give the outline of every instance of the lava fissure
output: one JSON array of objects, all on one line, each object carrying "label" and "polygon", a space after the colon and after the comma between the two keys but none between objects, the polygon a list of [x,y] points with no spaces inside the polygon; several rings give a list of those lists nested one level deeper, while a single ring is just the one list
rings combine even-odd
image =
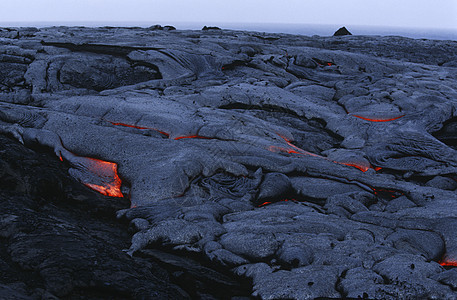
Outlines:
[{"label": "lava fissure", "polygon": [[289,140],[285,137],[278,133],[276,134],[281,137],[286,143],[291,148],[287,148],[279,146],[275,146],[273,145],[268,147],[267,150],[274,152],[284,152],[290,154],[296,154],[306,156],[318,157],[327,160],[331,161],[337,164],[344,165],[356,168],[363,172],[369,171],[367,170],[372,169],[378,172],[382,168],[370,166],[372,164],[367,165],[354,162],[342,162],[330,160],[328,158],[309,152],[302,149],[296,146]]},{"label": "lava fissure", "polygon": [[[145,127],[136,125],[126,124],[126,123],[107,121],[113,125],[126,127],[133,128],[141,130],[153,130],[162,134],[168,138],[170,137],[170,134],[161,130],[149,127]],[[213,140],[230,141],[234,141],[236,140],[226,139],[221,139],[219,138],[202,136],[197,134],[197,135],[180,136],[173,138],[174,140],[189,139],[202,139]]]},{"label": "lava fissure", "polygon": [[388,122],[396,120],[401,118],[405,116],[406,115],[401,115],[396,117],[390,118],[371,118],[365,117],[358,115],[351,114],[351,115],[360,119],[372,122]]},{"label": "lava fissure", "polygon": [[128,124],[120,122],[117,122],[107,121],[113,125],[117,126],[121,126],[125,127],[134,128],[141,130],[152,130],[160,133],[166,136],[167,137],[169,137],[169,133],[154,128],[141,126]]}]

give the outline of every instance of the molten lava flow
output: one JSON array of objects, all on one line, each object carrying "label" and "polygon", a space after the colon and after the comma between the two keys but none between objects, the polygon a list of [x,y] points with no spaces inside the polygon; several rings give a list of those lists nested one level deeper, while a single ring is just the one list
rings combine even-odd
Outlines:
[{"label": "molten lava flow", "polygon": [[153,130],[158,132],[168,137],[169,137],[169,134],[165,132],[154,128],[138,126],[124,123],[116,122],[107,121],[113,125],[117,126],[121,126],[125,127],[134,128],[142,130]]},{"label": "molten lava flow", "polygon": [[118,175],[117,170],[117,164],[115,163],[105,161],[92,158],[86,158],[87,162],[86,166],[89,172],[93,173],[103,180],[100,184],[98,184],[87,182],[82,182],[87,186],[101,193],[101,194],[113,197],[124,197],[120,189],[122,184],[121,180]]},{"label": "molten lava flow", "polygon": [[79,157],[67,150],[63,150],[63,157],[73,166],[69,169],[69,173],[75,178],[88,187],[104,195],[115,197],[123,197],[121,190],[121,180],[118,175],[117,170],[117,164],[115,163],[87,157]]},{"label": "molten lava flow", "polygon": [[448,259],[443,259],[438,263],[442,266],[446,266],[457,267],[457,262],[456,260]]},{"label": "molten lava flow", "polygon": [[402,115],[392,118],[370,118],[357,115],[351,115],[353,116],[367,121],[374,122],[387,122],[396,120],[401,118],[405,116],[406,115]]}]

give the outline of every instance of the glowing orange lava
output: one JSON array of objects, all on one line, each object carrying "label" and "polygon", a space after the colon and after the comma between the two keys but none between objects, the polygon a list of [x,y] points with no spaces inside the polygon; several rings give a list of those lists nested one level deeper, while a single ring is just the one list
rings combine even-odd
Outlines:
[{"label": "glowing orange lava", "polygon": [[401,118],[405,116],[406,115],[401,115],[397,117],[391,118],[370,118],[357,115],[351,115],[353,116],[367,121],[374,122],[387,122],[396,120]]},{"label": "glowing orange lava", "polygon": [[89,182],[82,182],[87,186],[96,191],[104,195],[115,197],[123,197],[121,190],[121,186],[122,182],[118,175],[117,170],[117,165],[118,164],[97,159],[85,157],[85,166],[89,172],[93,173],[99,177],[101,181],[100,184],[97,184]]},{"label": "glowing orange lava", "polygon": [[448,259],[444,259],[444,260],[439,261],[439,264],[442,266],[448,266],[457,267],[457,261]]}]

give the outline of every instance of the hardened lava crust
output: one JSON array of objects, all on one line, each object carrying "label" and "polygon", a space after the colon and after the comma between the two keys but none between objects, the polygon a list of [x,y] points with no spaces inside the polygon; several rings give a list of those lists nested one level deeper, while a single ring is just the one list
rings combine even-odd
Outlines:
[{"label": "hardened lava crust", "polygon": [[[86,269],[86,279],[78,281],[78,269],[73,269],[70,284],[64,276],[52,276],[53,261],[34,258],[47,240],[46,232],[65,231],[76,219],[65,212],[52,224],[47,218],[38,238],[16,250],[31,232],[16,216],[34,215],[38,228],[43,217],[40,205],[26,202],[37,193],[46,209],[64,199],[79,197],[62,187],[62,177],[81,189],[85,205],[92,205],[113,223],[129,224],[131,243],[111,243],[109,248],[97,244],[91,230],[74,230],[78,240],[87,238],[87,266],[111,255],[125,271],[123,289],[113,283],[105,290],[122,290],[124,297],[226,297],[245,296],[243,283],[250,284],[250,296],[262,299],[368,298],[373,299],[457,299],[457,85],[457,42],[407,38],[353,35],[325,37],[234,31],[208,27],[204,30],[184,31],[155,25],[149,28],[94,27],[0,28],[0,131],[9,145],[24,146],[22,158],[6,153],[0,175],[3,198],[22,197],[27,213],[13,209],[0,211],[0,249],[11,261],[0,261],[8,274],[39,272],[36,282],[12,275],[0,282],[0,291],[20,290],[24,297],[40,294],[70,297],[80,285],[94,292],[102,284]],[[15,172],[36,150],[57,165],[54,175],[37,192],[19,188],[28,173]],[[137,266],[143,261],[154,261],[166,269],[158,275]],[[79,203],[76,199],[56,208],[56,213]],[[55,253],[64,257],[69,249],[57,244]],[[169,280],[153,281],[163,272]],[[90,228],[107,226],[99,220]],[[108,262],[105,269],[115,268],[115,261]],[[60,186],[57,199],[52,186]],[[193,274],[192,280],[185,280],[183,274]],[[132,293],[140,285],[142,294]],[[217,275],[204,277],[209,270]],[[66,238],[57,241],[66,246]],[[218,294],[216,287],[226,291]]]}]

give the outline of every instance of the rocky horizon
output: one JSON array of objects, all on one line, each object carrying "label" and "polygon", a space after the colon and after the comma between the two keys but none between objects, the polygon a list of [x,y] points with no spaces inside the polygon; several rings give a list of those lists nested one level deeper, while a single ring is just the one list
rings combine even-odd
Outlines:
[{"label": "rocky horizon", "polygon": [[[321,37],[222,30],[207,26],[205,30],[178,30],[156,26],[148,28],[95,27],[0,28],[0,117],[2,198],[6,209],[0,216],[0,259],[2,274],[14,274],[0,280],[0,293],[21,294],[23,298],[58,297],[111,298],[119,292],[126,298],[185,298],[258,297],[262,299],[369,298],[374,299],[457,298],[457,235],[454,230],[457,219],[457,80],[457,42],[394,37],[346,36]],[[62,259],[50,260],[45,250],[57,239],[63,246],[52,254]],[[77,217],[93,200],[97,210],[81,219]],[[147,262],[161,265],[164,271],[152,271],[154,267],[133,267]],[[124,269],[104,283],[102,279],[119,265]],[[95,267],[99,256],[113,259],[101,267]],[[60,236],[78,232],[76,240],[60,240]],[[25,167],[42,179],[29,179]],[[214,272],[214,285],[203,273]],[[109,223],[120,225],[111,231],[103,228]],[[110,244],[102,254],[97,251],[104,243]],[[78,246],[73,252],[66,245],[73,243]],[[33,284],[24,279],[25,274],[34,278]],[[17,201],[27,213],[12,205]],[[94,221],[101,212],[106,219]],[[121,277],[124,286],[113,284]],[[24,218],[38,221],[23,223]],[[115,237],[124,230],[122,239]]]}]

